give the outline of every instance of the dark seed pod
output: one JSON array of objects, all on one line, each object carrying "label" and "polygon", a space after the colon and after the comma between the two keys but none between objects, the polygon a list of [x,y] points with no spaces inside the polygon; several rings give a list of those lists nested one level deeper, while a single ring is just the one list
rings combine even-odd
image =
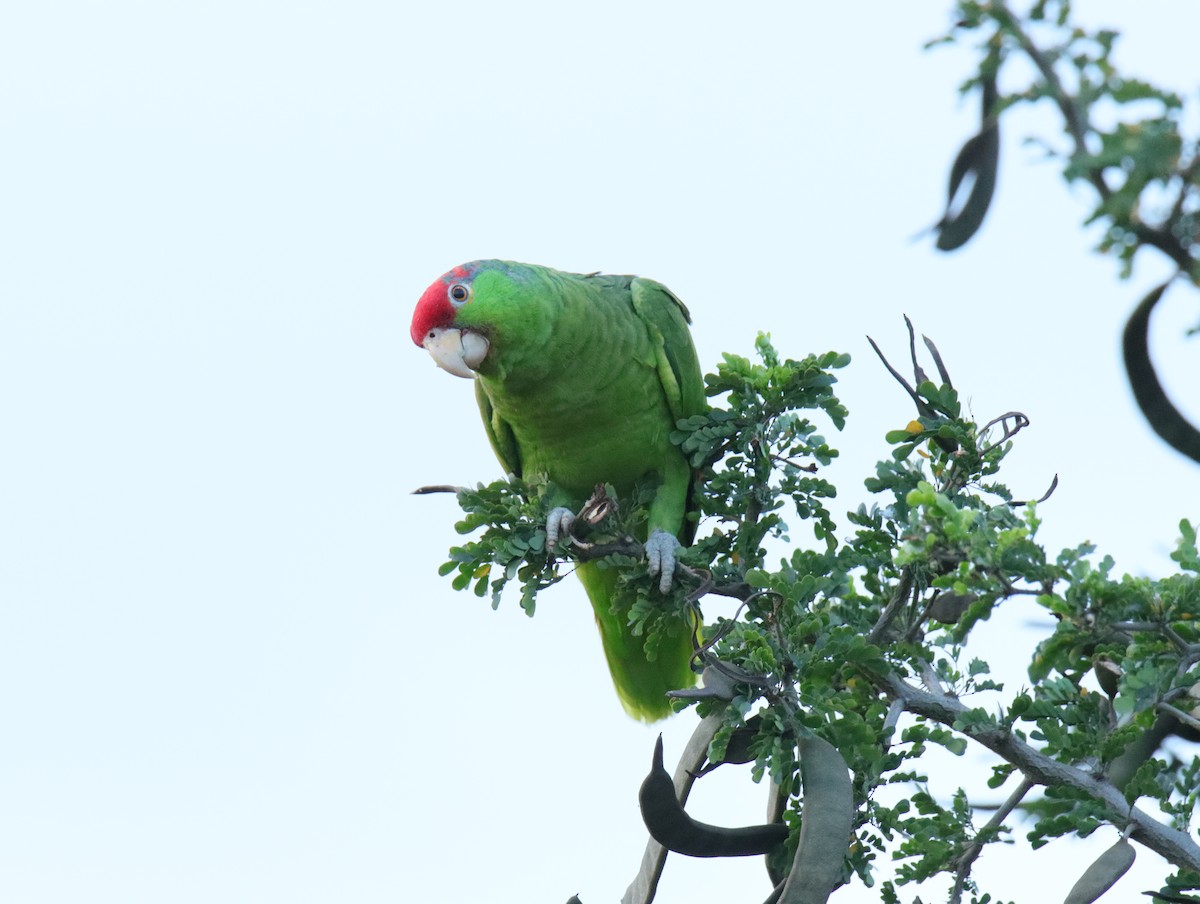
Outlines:
[{"label": "dark seed pod", "polygon": [[1128,320],[1123,336],[1123,354],[1128,378],[1137,403],[1153,429],[1165,442],[1192,460],[1200,461],[1200,431],[1172,402],[1158,378],[1151,359],[1148,340],[1149,323],[1152,311],[1163,295],[1169,283],[1164,283],[1145,296]]},{"label": "dark seed pod", "polygon": [[1093,672],[1102,690],[1111,700],[1117,696],[1120,678],[1123,673],[1119,665],[1108,656],[1100,655],[1093,662]]},{"label": "dark seed pod", "polygon": [[[950,251],[961,247],[977,232],[988,210],[994,191],[997,174],[1000,142],[998,123],[990,114],[998,96],[994,75],[982,81],[982,123],[980,131],[965,143],[953,163],[948,185],[946,213],[934,228],[938,234],[936,246],[939,250]],[[974,178],[969,193],[959,210],[953,211],[955,198],[968,174]]]},{"label": "dark seed pod", "polygon": [[663,764],[663,748],[661,734],[656,744],[651,770],[639,790],[639,802],[643,820],[651,836],[661,845],[672,852],[695,857],[733,857],[765,854],[788,838],[788,829],[779,823],[735,828],[720,827],[697,821],[687,814],[676,796],[674,785]]},{"label": "dark seed pod", "polygon": [[976,594],[972,593],[959,594],[952,591],[942,591],[932,602],[930,606],[930,617],[942,624],[956,624],[972,603],[978,598]]}]

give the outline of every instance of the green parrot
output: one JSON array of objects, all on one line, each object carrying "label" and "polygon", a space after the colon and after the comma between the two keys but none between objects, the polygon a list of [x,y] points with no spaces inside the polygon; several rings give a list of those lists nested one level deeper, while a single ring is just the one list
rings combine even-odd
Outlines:
[{"label": "green parrot", "polygon": [[[445,371],[475,380],[476,397],[491,445],[505,471],[518,477],[545,476],[554,493],[546,528],[549,549],[571,530],[574,514],[598,484],[609,483],[626,499],[638,478],[655,473],[660,484],[648,512],[645,546],[649,571],[665,594],[671,588],[680,538],[689,543],[696,527],[689,515],[694,475],[684,455],[668,438],[676,420],[707,411],[703,382],[684,304],[658,282],[631,276],[565,273],[539,266],[495,260],[467,262],[443,275],[424,292],[415,308],[410,335]],[[690,666],[695,620],[681,615],[678,632],[663,638],[653,655],[628,624],[629,601],[616,591],[616,571],[581,562],[575,569],[591,601],[615,688],[627,713],[649,722],[671,714],[665,692],[696,684]]]}]

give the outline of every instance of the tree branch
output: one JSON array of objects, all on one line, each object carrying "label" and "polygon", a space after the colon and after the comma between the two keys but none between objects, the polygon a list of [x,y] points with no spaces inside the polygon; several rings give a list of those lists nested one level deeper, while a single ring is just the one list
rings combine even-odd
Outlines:
[{"label": "tree branch", "polygon": [[959,904],[964,886],[972,865],[982,851],[987,842],[983,840],[996,832],[1015,808],[1036,783],[1026,776],[1010,796],[999,808],[986,825],[981,829],[972,843],[959,858],[955,882],[950,898],[950,904]]},{"label": "tree branch", "polygon": [[[993,0],[992,6],[993,14],[999,23],[1011,34],[1042,75],[1054,101],[1063,115],[1067,130],[1075,144],[1072,160],[1089,156],[1086,137],[1091,128],[1086,118],[1086,114],[1081,112],[1074,97],[1066,90],[1052,63],[1041,50],[1037,47],[1003,0]],[[1108,200],[1112,192],[1105,179],[1102,171],[1096,168],[1088,168],[1088,178],[1103,200]]]},{"label": "tree branch", "polygon": [[[1047,56],[1037,47],[1003,0],[993,0],[991,7],[996,21],[1013,36],[1041,74],[1051,97],[1063,115],[1067,131],[1072,137],[1075,147],[1071,155],[1072,162],[1088,158],[1087,137],[1092,128],[1075,97],[1068,92]],[[1165,228],[1152,226],[1140,221],[1135,212],[1131,228],[1139,242],[1155,248],[1166,255],[1184,272],[1195,275],[1197,266],[1188,249]],[[1107,202],[1114,194],[1105,177],[1102,167],[1089,166],[1084,169],[1087,180],[1096,190],[1102,201]],[[1189,189],[1190,181],[1187,176],[1195,169],[1191,166],[1179,173],[1184,182],[1181,188],[1180,207]]]},{"label": "tree branch", "polygon": [[872,644],[880,645],[887,631],[892,623],[898,616],[903,606],[911,594],[913,586],[913,574],[911,568],[906,567],[901,570],[900,577],[891,599],[885,607],[875,625],[866,637],[867,641]]},{"label": "tree branch", "polygon": [[906,710],[955,729],[986,747],[1022,771],[1028,780],[1040,785],[1062,785],[1082,792],[1102,803],[1116,814],[1128,814],[1127,821],[1138,841],[1176,865],[1200,872],[1200,848],[1189,834],[1164,826],[1139,808],[1130,806],[1118,789],[1078,768],[1061,763],[1040,752],[1008,731],[997,729],[980,731],[955,725],[971,709],[955,698],[933,694],[907,684],[894,676],[883,678],[885,691],[891,698],[903,700]]}]

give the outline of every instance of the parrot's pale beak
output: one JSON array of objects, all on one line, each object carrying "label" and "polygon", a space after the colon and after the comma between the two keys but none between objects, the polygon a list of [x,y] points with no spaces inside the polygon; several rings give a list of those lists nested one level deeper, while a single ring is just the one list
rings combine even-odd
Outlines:
[{"label": "parrot's pale beak", "polygon": [[472,331],[453,328],[438,327],[431,330],[422,343],[424,348],[430,353],[438,367],[462,378],[473,378],[476,370],[486,356],[489,349],[488,340],[481,335]]}]

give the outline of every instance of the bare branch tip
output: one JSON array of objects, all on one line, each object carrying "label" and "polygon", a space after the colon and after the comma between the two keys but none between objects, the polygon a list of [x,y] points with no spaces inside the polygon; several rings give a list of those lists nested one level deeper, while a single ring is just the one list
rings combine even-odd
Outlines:
[{"label": "bare branch tip", "polygon": [[411,492],[412,495],[424,495],[440,493],[457,493],[462,491],[467,488],[451,485],[430,485],[417,488]]}]

